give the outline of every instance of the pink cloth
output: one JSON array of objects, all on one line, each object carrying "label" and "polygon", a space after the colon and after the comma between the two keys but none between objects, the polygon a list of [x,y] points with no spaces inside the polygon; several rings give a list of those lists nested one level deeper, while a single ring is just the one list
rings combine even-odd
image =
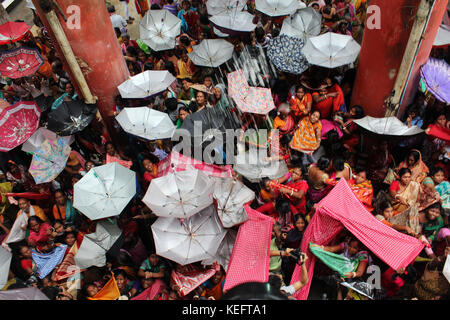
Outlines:
[{"label": "pink cloth", "polygon": [[230,165],[220,166],[203,162],[186,156],[179,153],[175,151],[172,151],[169,156],[162,161],[158,163],[157,172],[157,177],[160,177],[170,173],[174,172],[173,167],[175,167],[177,171],[183,171],[191,169],[197,169],[203,172],[208,175],[216,177],[227,178],[232,177],[232,169]]},{"label": "pink cloth", "polygon": [[192,264],[182,267],[183,271],[181,272],[178,270],[172,270],[171,275],[171,282],[180,288],[180,292],[183,297],[191,292],[207,280],[214,276],[217,271],[220,270],[220,266],[218,263],[214,263],[214,264],[207,268],[200,268]]},{"label": "pink cloth", "polygon": [[[306,300],[308,296],[314,269],[316,258],[309,250],[309,243],[312,242],[319,245],[328,245],[333,238],[345,228],[358,238],[369,250],[375,254],[393,269],[405,268],[414,260],[424,247],[424,245],[420,240],[399,232],[384,224],[367,211],[351,190],[345,179],[341,179],[339,182],[325,198],[321,200],[313,217],[304,234],[301,246],[301,251],[307,254],[309,259],[305,262],[308,272],[309,281],[307,285],[295,293],[294,297],[300,300]],[[297,265],[292,276],[291,284],[299,280],[301,275],[301,269]]]},{"label": "pink cloth", "polygon": [[86,161],[80,153],[74,150],[73,151],[72,149],[71,154],[75,154],[75,155],[80,163],[81,167],[84,168],[85,168],[85,165]]},{"label": "pink cloth", "polygon": [[328,120],[324,119],[321,119],[322,129],[321,134],[322,132],[322,140],[326,140],[327,138],[326,136],[328,132],[332,130],[336,130],[338,133],[339,138],[342,138],[343,134],[339,126],[333,121]]},{"label": "pink cloth", "polygon": [[166,287],[165,283],[161,280],[160,279],[156,279],[152,286],[148,288],[140,294],[137,296],[133,298],[130,299],[132,300],[153,300],[158,293]]},{"label": "pink cloth", "polygon": [[232,252],[227,271],[223,293],[240,284],[247,282],[267,282],[269,274],[270,250],[270,246],[272,231],[273,219],[252,209],[247,204],[244,207],[248,215],[249,219],[240,226]]},{"label": "pink cloth", "polygon": [[108,153],[106,156],[106,161],[107,165],[109,163],[116,162],[121,165],[129,169],[132,165],[132,161],[128,161],[122,160],[118,158],[111,156]]}]

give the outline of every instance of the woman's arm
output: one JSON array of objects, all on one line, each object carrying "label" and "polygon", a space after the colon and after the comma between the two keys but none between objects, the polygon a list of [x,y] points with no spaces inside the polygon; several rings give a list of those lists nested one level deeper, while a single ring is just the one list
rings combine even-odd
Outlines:
[{"label": "woman's arm", "polygon": [[149,278],[162,278],[164,277],[164,273],[165,269],[164,267],[161,267],[159,272],[157,273],[150,272]]},{"label": "woman's arm", "polygon": [[280,256],[285,257],[289,256],[289,253],[295,249],[289,248],[285,249],[287,250],[271,250],[270,253],[270,257],[276,256]]}]

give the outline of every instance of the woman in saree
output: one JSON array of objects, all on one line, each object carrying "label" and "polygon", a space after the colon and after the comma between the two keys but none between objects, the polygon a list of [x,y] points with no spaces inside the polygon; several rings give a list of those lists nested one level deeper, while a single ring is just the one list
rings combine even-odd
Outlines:
[{"label": "woman in saree", "polygon": [[295,128],[295,124],[294,119],[290,114],[290,108],[288,104],[284,103],[282,103],[278,108],[278,114],[276,118],[274,120],[274,129],[279,131],[279,138],[281,139],[284,135],[288,134],[292,134]]},{"label": "woman in saree", "polygon": [[306,89],[302,86],[301,85],[296,87],[295,95],[292,96],[290,100],[290,106],[292,111],[292,115],[294,116],[296,120],[299,120],[300,118],[309,114],[311,110],[312,106],[312,97],[310,93],[306,93]]},{"label": "woman in saree", "polygon": [[340,116],[335,117],[334,121],[339,124],[342,129],[343,135],[343,143],[346,148],[351,151],[354,151],[356,146],[359,142],[359,136],[357,132],[358,130],[358,125],[352,121],[365,117],[364,116],[364,111],[362,107],[357,104],[350,109],[349,113],[343,113],[337,114]]},{"label": "woman in saree", "polygon": [[52,210],[53,216],[55,220],[59,220],[66,224],[74,224],[77,214],[77,210],[73,206],[71,200],[66,197],[65,193],[61,190],[57,190],[54,192],[55,204]]},{"label": "woman in saree", "polygon": [[[435,190],[438,192],[440,200],[439,201],[441,204],[444,211],[444,218],[448,218],[450,214],[450,184],[445,178],[444,170],[439,167],[434,167],[430,172],[430,176],[433,182]],[[427,181],[428,177],[423,182]],[[429,184],[431,182],[428,180]],[[447,223],[448,225],[448,220]]]},{"label": "woman in saree", "polygon": [[381,189],[389,170],[394,164],[394,160],[389,150],[388,146],[388,142],[384,139],[379,145],[375,143],[372,144],[372,148],[369,152],[369,158],[372,161],[369,161],[367,166],[368,170],[368,177],[372,182],[375,192]]},{"label": "woman in saree", "polygon": [[229,110],[230,104],[227,97],[225,90],[226,90],[226,86],[223,84],[218,84],[212,89],[214,96],[214,107],[217,107],[222,109],[223,110]]},{"label": "woman in saree", "polygon": [[316,110],[317,111],[312,112],[310,116],[304,116],[300,121],[292,139],[289,145],[291,149],[304,153],[307,157],[312,158],[312,153],[317,150],[320,146],[321,140],[321,134],[322,126],[320,120],[320,112]]},{"label": "woman in saree", "polygon": [[317,203],[328,194],[332,187],[325,182],[330,178],[327,172],[330,166],[330,160],[325,157],[321,157],[316,164],[312,164],[309,168],[308,175],[308,186],[309,184],[308,194],[310,199],[313,203]]},{"label": "woman in saree", "polygon": [[418,182],[412,180],[412,174],[410,168],[401,168],[398,173],[398,180],[395,181],[390,185],[389,192],[390,195],[393,200],[392,202],[394,210],[401,213],[413,206],[417,204],[419,194],[420,186]]},{"label": "woman in saree", "polygon": [[420,185],[427,175],[429,171],[428,167],[425,164],[422,160],[421,154],[418,150],[414,149],[409,152],[404,161],[400,163],[396,170],[397,171],[403,168],[409,168],[411,172],[411,177],[412,181],[418,182]]}]

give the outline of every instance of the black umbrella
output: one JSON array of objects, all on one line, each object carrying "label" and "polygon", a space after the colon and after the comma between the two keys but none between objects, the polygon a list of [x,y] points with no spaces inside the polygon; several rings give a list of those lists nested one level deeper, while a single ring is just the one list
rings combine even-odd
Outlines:
[{"label": "black umbrella", "polygon": [[85,129],[96,116],[97,109],[96,105],[89,105],[77,100],[78,101],[65,101],[55,110],[48,114],[48,129],[56,133],[61,136],[65,136],[72,135]]},{"label": "black umbrella", "polygon": [[42,112],[49,110],[54,102],[54,100],[52,96],[46,96],[43,94],[42,94],[35,98],[36,105],[37,104],[41,111]]}]

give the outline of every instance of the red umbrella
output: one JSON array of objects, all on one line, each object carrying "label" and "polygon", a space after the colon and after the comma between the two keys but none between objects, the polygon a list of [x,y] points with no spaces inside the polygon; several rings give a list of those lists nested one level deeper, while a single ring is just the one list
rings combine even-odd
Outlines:
[{"label": "red umbrella", "polygon": [[36,103],[31,101],[20,101],[15,104],[4,109],[0,114],[0,151],[6,152],[18,146],[23,143],[38,129],[41,112]]},{"label": "red umbrella", "polygon": [[30,28],[26,23],[22,22],[7,22],[1,25],[0,26],[0,45],[13,43],[18,41],[22,39],[28,31]]},{"label": "red umbrella", "polygon": [[0,55],[0,75],[15,79],[32,75],[41,67],[44,62],[44,60],[37,49],[28,48],[22,47],[18,48],[4,52]]}]

